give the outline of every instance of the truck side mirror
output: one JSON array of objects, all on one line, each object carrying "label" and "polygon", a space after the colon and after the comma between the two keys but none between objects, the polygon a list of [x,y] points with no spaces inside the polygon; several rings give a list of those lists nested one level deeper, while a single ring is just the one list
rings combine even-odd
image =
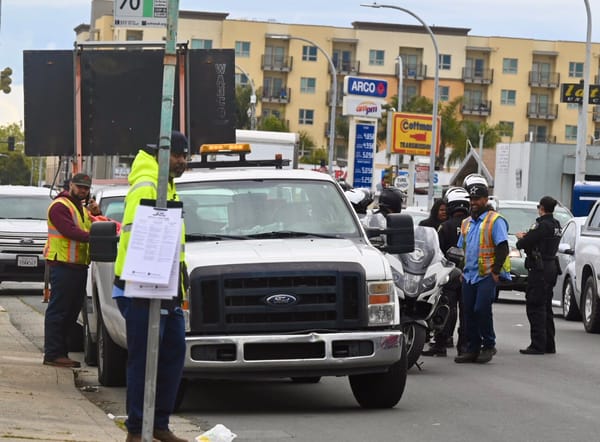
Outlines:
[{"label": "truck side mirror", "polygon": [[410,215],[397,214],[391,214],[386,217],[387,227],[384,231],[386,235],[387,245],[382,249],[385,251],[392,254],[400,254],[414,252],[414,226],[412,218]]},{"label": "truck side mirror", "polygon": [[107,221],[97,221],[92,224],[90,232],[89,244],[90,248],[90,256],[92,261],[105,262],[112,262],[116,261],[118,237],[115,222]]}]

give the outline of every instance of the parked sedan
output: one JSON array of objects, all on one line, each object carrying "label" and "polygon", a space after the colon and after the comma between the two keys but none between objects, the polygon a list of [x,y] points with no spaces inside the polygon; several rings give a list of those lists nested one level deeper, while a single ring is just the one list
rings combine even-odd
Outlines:
[{"label": "parked sedan", "polygon": [[575,278],[575,247],[580,235],[581,227],[585,221],[586,217],[576,217],[569,220],[563,227],[562,236],[557,255],[562,274],[558,276],[556,284],[554,288],[553,306],[561,308],[563,317],[568,320],[580,320],[581,316],[579,304],[580,296],[576,290],[574,282]]},{"label": "parked sedan", "polygon": [[[524,251],[516,249],[516,233],[521,231],[525,232],[531,228],[538,216],[537,201],[501,200],[496,200],[496,210],[508,221],[509,245],[510,249],[509,254],[511,266],[512,281],[504,281],[499,284],[498,290],[508,290],[525,291],[526,289],[528,272],[524,265],[525,257],[526,256]],[[572,213],[565,207],[560,204],[555,207],[554,216],[560,223],[562,227],[573,217]]]}]

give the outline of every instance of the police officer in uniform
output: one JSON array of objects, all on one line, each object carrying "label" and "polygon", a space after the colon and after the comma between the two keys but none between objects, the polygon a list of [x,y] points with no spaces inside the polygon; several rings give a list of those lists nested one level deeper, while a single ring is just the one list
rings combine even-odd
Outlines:
[{"label": "police officer in uniform", "polygon": [[526,348],[519,351],[523,354],[534,354],[555,353],[555,330],[552,307],[553,288],[556,282],[560,269],[556,255],[561,236],[561,225],[553,216],[554,209],[557,204],[556,200],[549,196],[545,196],[540,199],[538,206],[539,217],[536,222],[528,232],[520,232],[516,234],[518,240],[516,246],[520,249],[524,249],[527,255],[525,264],[529,272],[526,293],[526,311],[530,326],[531,344]]},{"label": "police officer in uniform", "polygon": [[[462,221],[469,215],[470,209],[469,193],[461,187],[452,187],[444,194],[448,213],[450,217],[439,226],[438,231],[439,241],[442,252],[446,253],[450,247],[456,246],[459,238]],[[451,346],[452,338],[459,314],[462,315],[461,300],[461,283],[460,278],[454,277],[443,288],[443,294],[447,301],[450,311],[444,328],[435,334],[434,341],[427,350],[421,352],[425,356],[447,356],[446,346]],[[458,332],[457,350],[459,355],[466,350],[466,332],[464,328],[464,319],[460,318]]]}]

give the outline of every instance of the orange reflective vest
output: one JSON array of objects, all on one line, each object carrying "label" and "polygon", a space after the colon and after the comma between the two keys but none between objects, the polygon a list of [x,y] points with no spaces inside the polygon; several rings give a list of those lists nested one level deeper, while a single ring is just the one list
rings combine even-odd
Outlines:
[{"label": "orange reflective vest", "polygon": [[[44,256],[47,261],[58,261],[68,263],[86,265],[90,264],[89,245],[90,244],[73,240],[66,237],[56,229],[49,216],[47,220],[48,228],[48,238],[44,248]],[[47,212],[49,213],[54,204],[63,204],[68,208],[73,220],[74,224],[82,230],[89,232],[92,223],[87,210],[83,209],[83,218],[74,203],[67,198],[60,197],[54,200],[50,205]]]},{"label": "orange reflective vest", "polygon": [[[497,212],[490,210],[483,219],[479,228],[479,248],[478,263],[479,275],[483,276],[491,273],[495,258],[495,246],[492,235],[494,223],[497,219],[503,217]],[[467,234],[471,226],[472,217],[467,217],[462,221],[461,228],[461,232],[463,239],[463,248],[466,248]],[[510,260],[508,255],[501,269],[506,272],[510,272]]]}]

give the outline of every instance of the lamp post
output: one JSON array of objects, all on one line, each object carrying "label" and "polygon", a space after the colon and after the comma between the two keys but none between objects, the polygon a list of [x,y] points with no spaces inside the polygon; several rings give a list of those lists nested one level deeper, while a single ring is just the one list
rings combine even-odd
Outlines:
[{"label": "lamp post", "polygon": [[584,0],[586,9],[587,21],[586,46],[586,52],[584,65],[583,94],[582,102],[579,108],[576,152],[575,161],[575,182],[582,182],[585,180],[586,166],[586,158],[587,152],[586,147],[587,139],[587,113],[589,97],[590,68],[591,52],[591,41],[592,25],[590,5],[588,0]]},{"label": "lamp post", "polygon": [[256,92],[255,85],[253,80],[245,70],[236,64],[235,67],[244,75],[249,79],[251,88],[252,94],[250,98],[250,130],[256,130],[256,125],[257,121],[256,116]]},{"label": "lamp post", "polygon": [[337,94],[337,71],[331,58],[328,53],[321,48],[317,43],[306,38],[288,35],[269,34],[267,38],[285,40],[300,40],[315,46],[324,56],[327,60],[331,69],[332,79],[332,86],[330,118],[329,137],[328,166],[329,173],[332,177],[336,175],[333,169],[333,163],[335,143],[335,126]]},{"label": "lamp post", "polygon": [[412,16],[422,24],[431,37],[434,48],[435,54],[434,87],[434,93],[432,119],[432,134],[430,150],[430,163],[429,167],[430,171],[428,193],[428,207],[431,208],[433,204],[433,179],[435,168],[435,158],[437,142],[437,123],[439,92],[439,54],[437,42],[435,37],[429,26],[418,16],[410,10],[394,5],[373,3],[371,4],[361,4],[361,6],[375,8],[388,8],[402,11]]}]

